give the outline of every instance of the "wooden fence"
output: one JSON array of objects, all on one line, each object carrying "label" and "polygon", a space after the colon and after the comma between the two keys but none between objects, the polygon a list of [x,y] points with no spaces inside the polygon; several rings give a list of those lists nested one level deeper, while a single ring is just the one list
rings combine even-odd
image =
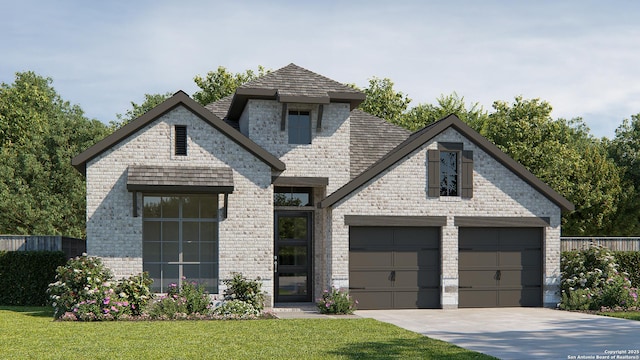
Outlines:
[{"label": "wooden fence", "polygon": [[594,243],[608,248],[614,251],[640,251],[640,237],[561,237],[561,251],[580,250],[588,248],[589,244]]},{"label": "wooden fence", "polygon": [[18,235],[0,235],[0,251],[63,251],[67,257],[72,258],[86,252],[86,242],[81,239],[59,236],[40,236]]}]

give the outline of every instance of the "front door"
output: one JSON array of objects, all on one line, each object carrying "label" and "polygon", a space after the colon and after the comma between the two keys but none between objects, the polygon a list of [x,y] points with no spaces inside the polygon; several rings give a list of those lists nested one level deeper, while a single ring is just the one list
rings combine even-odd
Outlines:
[{"label": "front door", "polygon": [[311,255],[312,213],[307,211],[276,211],[275,216],[274,282],[275,288],[275,302],[310,302],[312,294],[312,266]]}]

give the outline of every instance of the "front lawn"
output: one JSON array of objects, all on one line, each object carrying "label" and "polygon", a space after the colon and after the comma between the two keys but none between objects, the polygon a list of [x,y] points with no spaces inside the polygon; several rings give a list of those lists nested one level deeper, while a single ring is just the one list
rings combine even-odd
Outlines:
[{"label": "front lawn", "polygon": [[156,321],[134,322],[58,322],[52,320],[52,312],[46,308],[0,307],[0,358],[34,358],[65,359],[70,358],[119,359],[163,358],[182,359],[202,358],[253,359],[384,359],[392,358],[415,359],[493,359],[495,358],[460,348],[448,343],[428,338],[399,328],[395,326],[370,319],[317,319],[230,321]]},{"label": "front lawn", "polygon": [[599,312],[598,315],[600,315],[614,317],[625,319],[640,321],[640,311],[631,311],[627,312]]}]

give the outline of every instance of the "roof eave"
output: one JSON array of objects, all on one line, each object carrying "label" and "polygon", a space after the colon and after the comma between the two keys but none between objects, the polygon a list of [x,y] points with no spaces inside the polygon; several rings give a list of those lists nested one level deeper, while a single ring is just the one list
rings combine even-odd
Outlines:
[{"label": "roof eave", "polygon": [[[333,205],[393,165],[448,128],[452,127],[462,134],[522,179],[555,204],[560,207],[562,211],[573,211],[576,206],[539,179],[522,165],[514,160],[485,138],[452,114],[433,124],[430,128],[417,131],[412,135],[418,135],[406,143],[401,144],[389,152],[387,157],[384,157],[355,178],[318,203],[318,208],[325,208]],[[421,135],[419,132],[426,130]]]},{"label": "roof eave", "polygon": [[72,165],[82,173],[86,175],[86,163],[97,156],[126,139],[132,134],[176,107],[182,105],[191,112],[222,132],[232,140],[263,161],[273,169],[279,171],[285,171],[286,165],[276,157],[265,150],[248,138],[243,135],[191,98],[184,91],[178,91],[171,97],[141,116],[116,131],[72,159]]}]

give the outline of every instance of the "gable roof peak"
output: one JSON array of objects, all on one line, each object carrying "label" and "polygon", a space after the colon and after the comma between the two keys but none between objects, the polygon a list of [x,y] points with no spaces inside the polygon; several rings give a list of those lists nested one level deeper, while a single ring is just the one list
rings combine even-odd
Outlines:
[{"label": "gable roof peak", "polygon": [[413,133],[405,140],[356,177],[318,203],[319,208],[323,208],[331,206],[360,188],[374,178],[421,147],[448,128],[454,129],[500,163],[505,167],[559,207],[565,211],[573,211],[575,207],[572,203],[539,179],[521,164],[516,161],[501,150],[494,144],[466,124],[453,113]]},{"label": "gable roof peak", "polygon": [[75,156],[72,160],[72,164],[76,169],[82,173],[86,173],[86,166],[89,161],[128,138],[148,124],[156,120],[177,107],[182,106],[229,138],[275,170],[284,171],[286,168],[285,164],[272,154],[236,130],[213,113],[205,108],[187,95],[184,91],[180,90],[169,98],[139,117],[133,120],[81,153]]},{"label": "gable roof peak", "polygon": [[227,114],[228,118],[235,121],[239,118],[246,104],[249,99],[261,99],[276,100],[281,103],[328,104],[332,102],[349,103],[352,111],[366,98],[364,93],[352,87],[311,71],[293,63],[268,73],[237,88]]}]

